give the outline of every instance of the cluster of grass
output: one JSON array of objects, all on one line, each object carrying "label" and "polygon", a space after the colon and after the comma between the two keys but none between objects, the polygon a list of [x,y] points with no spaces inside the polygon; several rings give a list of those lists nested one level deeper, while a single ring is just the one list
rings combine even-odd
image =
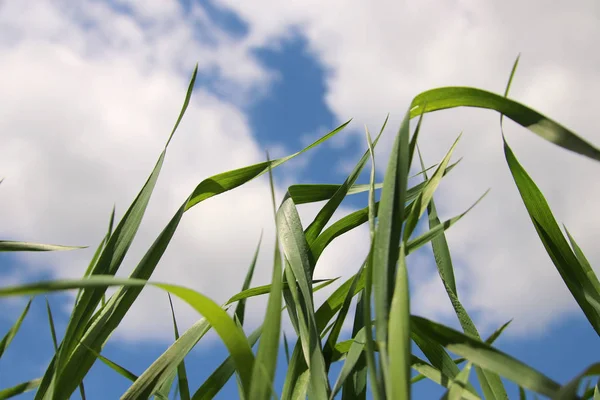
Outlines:
[{"label": "cluster of grass", "polygon": [[[0,297],[34,295],[77,289],[77,297],[63,338],[57,341],[49,305],[48,315],[56,351],[43,376],[0,391],[1,400],[35,389],[35,399],[68,399],[77,389],[85,399],[84,378],[98,359],[132,382],[122,399],[167,398],[176,385],[176,396],[183,400],[213,398],[235,374],[240,398],[253,400],[274,398],[347,399],[410,399],[412,384],[426,378],[446,388],[445,399],[507,399],[506,382],[517,384],[522,400],[532,393],[558,399],[599,399],[600,363],[590,366],[563,385],[492,346],[507,324],[483,341],[458,295],[445,232],[469,211],[443,222],[438,218],[433,196],[443,177],[455,166],[449,163],[456,141],[439,164],[427,169],[420,161],[424,182],[408,188],[409,170],[419,152],[417,142],[423,114],[455,107],[487,108],[499,112],[501,129],[503,115],[556,145],[600,161],[600,151],[564,127],[528,107],[507,98],[515,64],[504,97],[476,88],[448,87],[430,90],[415,97],[399,128],[382,183],[376,183],[374,149],[386,124],[374,139],[366,132],[368,149],[343,184],[291,185],[279,206],[273,197],[276,237],[271,285],[250,288],[256,257],[250,266],[242,290],[222,306],[190,288],[149,281],[186,211],[209,198],[234,189],[333,137],[349,123],[342,125],[298,153],[212,176],[198,184],[149,248],[128,279],[114,278],[137,232],[161,170],[167,147],[189,104],[196,76],[194,71],[181,113],[152,173],[119,223],[114,226],[114,210],[107,233],[98,247],[82,279],[48,281],[0,288]],[[175,342],[138,377],[101,354],[104,345],[146,285],[155,286],[189,303],[203,318],[179,336],[174,314]],[[540,190],[519,163],[503,135],[506,161],[530,218],[550,258],[593,329],[600,335],[600,284],[584,254],[566,228],[563,234]],[[459,320],[463,332],[411,314],[406,256],[428,242],[432,245],[439,276]],[[370,250],[354,275],[335,289],[322,305],[315,304],[313,293],[335,280],[313,281],[314,267],[325,248],[338,237],[366,223],[370,226]],[[227,347],[229,357],[203,382],[195,382],[195,392],[188,383],[184,358],[212,328]],[[281,343],[281,317],[287,311],[297,337],[292,350],[284,339],[288,361],[283,388],[275,388],[274,380]],[[246,298],[269,295],[264,323],[247,337],[243,329]],[[345,196],[368,191],[369,200],[366,206],[327,226]],[[0,251],[47,251],[73,249],[68,247],[9,241],[0,241]],[[308,227],[303,228],[296,207],[300,204],[328,200]],[[32,301],[0,343],[0,357],[16,335]],[[352,318],[352,339],[339,340],[345,319]],[[355,181],[370,161],[370,185],[358,185]],[[415,235],[415,228],[426,212],[429,226],[423,234]],[[341,363],[339,375],[330,381],[330,370],[333,363]],[[428,360],[421,359],[410,352],[413,341]],[[477,392],[469,375],[474,367],[481,392]],[[106,289],[116,285],[117,291],[107,299]],[[419,118],[411,136],[409,120]]]}]

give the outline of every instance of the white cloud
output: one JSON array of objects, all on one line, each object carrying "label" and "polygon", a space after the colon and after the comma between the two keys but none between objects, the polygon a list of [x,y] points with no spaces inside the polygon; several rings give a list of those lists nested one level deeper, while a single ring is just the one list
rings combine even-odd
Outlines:
[{"label": "white cloud", "polygon": [[[195,92],[187,114],[168,151],[163,170],[139,233],[118,275],[129,273],[187,196],[202,179],[221,172],[265,160],[264,151],[254,138],[240,104],[268,88],[272,73],[258,64],[246,46],[209,22],[202,9],[197,6],[191,16],[182,17],[180,8],[155,1],[153,7],[138,9],[135,2],[128,5],[133,16],[96,1],[80,3],[41,1],[29,12],[17,1],[0,5],[0,103],[0,128],[3,144],[0,150],[0,170],[5,178],[1,188],[0,234],[7,238],[91,246],[88,250],[66,253],[26,254],[10,280],[29,280],[41,274],[72,278],[81,276],[106,229],[112,204],[117,203],[117,222],[145,181],[166,141],[181,107],[189,74],[195,61],[200,61],[200,73],[218,71],[217,78],[241,97],[221,99],[200,87]],[[239,189],[200,204],[188,212],[152,279],[190,286],[221,303],[240,289],[261,229],[265,229],[264,244],[253,285],[270,281],[274,232],[268,181],[261,179]],[[170,314],[165,294],[153,288],[145,290],[116,333],[116,337],[128,340],[171,339]],[[318,268],[324,276],[339,275],[346,259],[362,249],[354,243],[351,252],[330,250]],[[199,316],[179,302],[178,315],[183,328],[190,326]],[[260,301],[249,316],[255,325],[263,317]],[[211,40],[203,40],[195,29],[211,30]],[[315,206],[302,207],[304,217],[315,211]],[[282,187],[277,186],[278,200],[283,198]]]},{"label": "white cloud", "polygon": [[[520,51],[522,59],[512,90],[512,97],[541,111],[595,143],[600,143],[595,122],[595,97],[600,85],[596,75],[600,57],[596,49],[600,34],[600,10],[595,1],[517,2],[435,1],[413,3],[386,1],[273,2],[269,1],[242,2],[221,0],[222,4],[238,12],[250,27],[248,42],[258,47],[275,43],[294,29],[307,37],[310,49],[327,71],[326,102],[340,121],[353,116],[356,128],[365,123],[374,131],[391,111],[390,130],[393,134],[413,96],[424,90],[439,86],[473,86],[502,93],[513,61]],[[459,168],[452,172],[437,198],[441,215],[450,216],[463,210],[490,186],[493,192],[467,217],[449,233],[462,298],[488,332],[514,316],[514,321],[507,333],[522,334],[542,331],[577,308],[535,234],[504,161],[497,115],[489,111],[454,109],[425,117],[421,146],[429,163],[439,160],[460,131],[466,131],[456,155],[466,156]],[[600,255],[593,241],[600,217],[593,211],[600,195],[597,185],[592,184],[599,164],[553,146],[509,122],[506,129],[509,141],[519,158],[545,194],[559,222],[565,222],[598,270]],[[428,315],[437,315],[433,305],[447,302],[442,290],[427,301]],[[389,133],[380,153],[385,156],[393,135]]]}]

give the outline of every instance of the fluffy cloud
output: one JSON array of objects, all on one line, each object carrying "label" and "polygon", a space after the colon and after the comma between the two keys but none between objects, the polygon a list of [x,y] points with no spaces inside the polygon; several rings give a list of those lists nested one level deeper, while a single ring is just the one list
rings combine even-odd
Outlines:
[{"label": "fluffy cloud", "polygon": [[[2,185],[1,236],[17,239],[91,246],[89,250],[54,254],[29,254],[19,258],[19,267],[11,270],[10,282],[34,279],[49,275],[61,278],[81,276],[106,229],[112,205],[116,203],[118,219],[144,183],[166,141],[181,106],[191,68],[198,59],[201,78],[208,77],[241,95],[235,98],[218,96],[201,86],[195,92],[188,112],[168,151],[162,173],[139,232],[119,275],[127,275],[195,186],[207,176],[264,160],[264,151],[255,140],[239,104],[267,89],[272,75],[253,59],[249,47],[211,23],[202,8],[196,6],[187,17],[176,3],[155,2],[153,7],[138,9],[134,3],[119,2],[120,9],[95,0],[76,5],[70,2],[39,1],[31,11],[18,1],[0,5],[0,67],[3,72],[0,78],[0,130],[4,141],[0,153],[0,170],[6,179]],[[262,178],[242,188],[202,203],[187,213],[153,278],[192,287],[221,303],[240,289],[260,233],[264,229],[263,247],[254,283],[263,284],[270,280],[274,232],[268,181]],[[156,289],[146,289],[115,335],[117,339],[171,339],[170,314],[165,294]],[[319,274],[330,276],[342,273],[343,261],[362,250],[356,243],[351,251],[330,249]],[[199,317],[179,302],[178,313],[184,328]],[[250,318],[256,323],[262,318],[262,305],[256,305]],[[301,208],[304,218],[315,212],[315,205]],[[277,187],[278,200],[283,196],[283,187]]]},{"label": "fluffy cloud", "polygon": [[[249,25],[248,43],[255,46],[275,45],[292,30],[307,37],[311,51],[327,71],[327,104],[341,121],[352,116],[359,127],[365,122],[374,130],[391,111],[393,132],[414,95],[424,90],[439,86],[474,86],[502,93],[513,61],[519,51],[523,56],[512,90],[512,97],[532,106],[596,143],[600,140],[594,121],[595,97],[600,84],[596,76],[600,58],[596,49],[600,34],[600,10],[594,1],[527,2],[429,1],[414,3],[386,1],[273,2],[269,1],[243,2],[220,0],[220,4],[238,12]],[[486,110],[445,110],[425,118],[421,145],[428,163],[439,161],[460,131],[466,131],[456,155],[467,157],[442,186],[437,198],[441,215],[450,216],[464,209],[490,186],[493,192],[470,215],[449,233],[462,298],[487,331],[514,317],[509,334],[540,332],[577,308],[535,234],[504,161],[497,115]],[[538,183],[559,220],[567,225],[594,265],[599,265],[600,255],[594,240],[600,216],[591,212],[600,195],[599,186],[592,183],[599,164],[550,145],[521,128],[509,123],[506,128],[508,139],[526,168]],[[416,289],[414,302],[417,312],[438,317],[451,315],[442,289],[429,278],[419,277],[423,284]],[[393,135],[388,136],[381,152],[384,158]]]}]

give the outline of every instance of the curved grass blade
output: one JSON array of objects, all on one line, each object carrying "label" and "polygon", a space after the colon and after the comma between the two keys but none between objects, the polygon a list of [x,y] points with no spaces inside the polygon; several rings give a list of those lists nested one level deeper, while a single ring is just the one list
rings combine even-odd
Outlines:
[{"label": "curved grass blade", "polygon": [[[245,391],[249,388],[251,373],[254,361],[254,356],[245,336],[241,329],[223,309],[207,297],[191,289],[171,284],[150,282],[140,279],[121,279],[108,276],[94,276],[79,280],[68,280],[41,282],[24,285],[0,288],[0,297],[30,294],[37,294],[89,287],[127,286],[138,287],[149,285],[157,287],[177,296],[191,306],[207,320],[221,338],[234,360],[243,386]],[[83,346],[89,347],[83,342]]]},{"label": "curved grass blade", "polygon": [[411,107],[410,114],[412,118],[420,114],[457,107],[469,107],[484,108],[494,110],[502,114],[545,139],[561,147],[596,160],[600,162],[600,150],[578,136],[573,132],[538,112],[517,102],[496,94],[479,89],[467,87],[444,87],[425,91],[414,98]]},{"label": "curved grass blade", "polygon": [[536,370],[481,341],[447,327],[417,316],[411,316],[412,327],[418,327],[426,336],[447,348],[450,351],[464,357],[471,362],[508,379],[525,388],[550,397],[556,395],[560,389],[560,385]]},{"label": "curved grass blade", "polygon": [[[295,204],[298,205],[322,201],[331,199],[342,186],[339,184],[295,184],[288,187],[288,192],[294,201]],[[361,193],[369,190],[369,185],[363,184],[353,184],[348,190],[347,194],[350,195]],[[380,183],[375,185],[376,190],[382,188],[383,184]]]},{"label": "curved grass blade", "polygon": [[505,157],[516,185],[534,226],[546,250],[564,282],[595,330],[600,336],[600,283],[591,269],[582,264],[569,246],[560,229],[543,195],[537,186],[520,164],[503,136]]},{"label": "curved grass blade", "polygon": [[186,211],[202,201],[235,188],[266,173],[270,168],[274,168],[313,148],[330,139],[346,127],[351,122],[349,120],[324,136],[300,151],[291,155],[279,159],[263,162],[249,166],[218,174],[204,180],[195,188],[186,205],[185,209]]},{"label": "curved grass blade", "polygon": [[28,313],[33,299],[32,297],[28,302],[26,306],[17,320],[4,336],[0,342],[0,359],[16,335],[20,328],[24,319]]},{"label": "curved grass blade", "polygon": [[[270,293],[272,285],[270,284],[260,286],[244,290],[231,297],[225,304],[228,305],[240,300],[258,296]],[[329,279],[316,279],[311,282],[313,284],[323,283],[327,286],[333,283],[339,279],[339,277],[335,278]],[[283,288],[289,288],[289,283],[283,284]],[[316,286],[314,290],[317,290]]]},{"label": "curved grass blade", "polygon": [[36,379],[18,384],[10,388],[0,390],[0,400],[3,400],[12,398],[38,388],[41,381],[41,377]]},{"label": "curved grass blade", "polygon": [[87,248],[87,246],[70,246],[56,245],[36,243],[28,242],[16,241],[0,240],[0,252],[6,252],[27,251],[31,252],[50,251],[65,251],[81,249]]}]

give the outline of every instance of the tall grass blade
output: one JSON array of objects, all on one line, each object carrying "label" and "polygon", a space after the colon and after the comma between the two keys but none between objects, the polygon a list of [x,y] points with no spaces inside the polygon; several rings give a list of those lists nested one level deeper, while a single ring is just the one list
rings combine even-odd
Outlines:
[{"label": "tall grass blade", "polygon": [[[252,381],[248,395],[248,399],[257,400],[263,399],[268,400],[273,390],[273,383],[276,371],[281,322],[282,290],[283,292],[282,276],[281,255],[279,245],[277,227],[274,254],[274,266],[273,268],[271,290],[268,301],[265,319],[263,325],[262,333],[252,373]],[[269,169],[269,176],[273,211],[275,223],[277,219],[277,214],[275,200],[275,194],[272,173]]]},{"label": "tall grass blade", "polygon": [[[253,258],[251,262],[242,287],[242,292],[243,292],[249,289],[250,285],[254,272],[259,253],[260,248],[262,240],[262,231],[257,245]],[[244,323],[246,298],[239,300],[234,312],[234,314],[240,324],[242,327]]]},{"label": "tall grass blade", "polygon": [[26,315],[28,314],[33,298],[31,298],[28,302],[21,314],[17,320],[0,341],[0,359],[4,353],[18,332]]},{"label": "tall grass blade", "polygon": [[28,242],[16,241],[0,240],[0,252],[7,252],[26,251],[30,252],[51,251],[64,251],[82,249],[87,248],[87,246],[70,246],[56,245],[36,243]]},{"label": "tall grass blade", "polygon": [[20,383],[10,388],[0,390],[0,400],[3,400],[13,398],[17,396],[36,389],[38,388],[42,378],[38,378],[33,380]]}]

